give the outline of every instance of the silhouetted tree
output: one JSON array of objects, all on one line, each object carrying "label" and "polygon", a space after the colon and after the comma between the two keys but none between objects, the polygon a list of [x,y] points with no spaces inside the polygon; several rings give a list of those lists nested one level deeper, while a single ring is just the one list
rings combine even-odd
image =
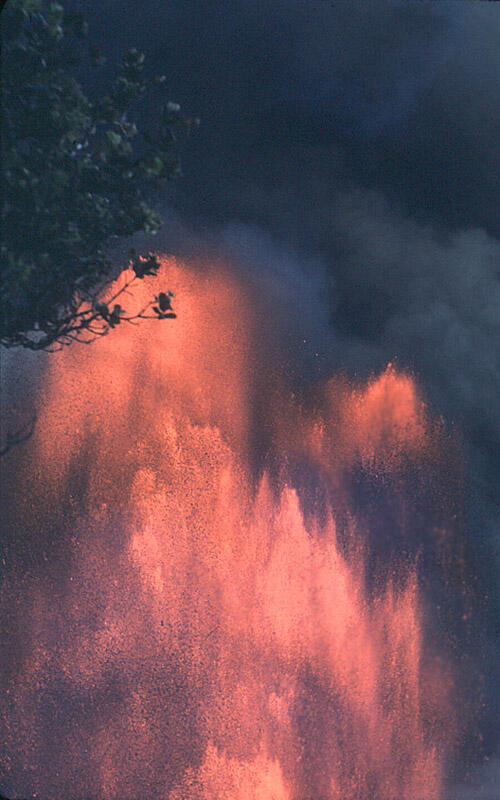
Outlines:
[{"label": "silhouetted tree", "polygon": [[125,54],[113,81],[97,98],[89,97],[82,87],[82,70],[99,67],[103,60],[96,48],[87,42],[87,24],[82,16],[48,0],[9,0],[2,13],[2,220],[0,299],[1,303],[0,342],[5,347],[21,346],[36,350],[53,350],[75,341],[90,342],[122,323],[148,317],[167,319],[174,317],[169,293],[163,292],[143,309],[130,313],[121,305],[130,283],[156,273],[159,265],[154,255],[131,252],[129,263],[134,275],[111,298],[104,295],[111,277],[116,277],[107,253],[111,244],[139,232],[156,233],[162,221],[148,203],[149,192],[180,173],[174,129],[199,123],[182,115],[179,105],[168,101],[160,106],[154,128],[139,121],[140,100],[154,81],[162,85],[166,76],[145,80],[144,55],[133,48]]}]

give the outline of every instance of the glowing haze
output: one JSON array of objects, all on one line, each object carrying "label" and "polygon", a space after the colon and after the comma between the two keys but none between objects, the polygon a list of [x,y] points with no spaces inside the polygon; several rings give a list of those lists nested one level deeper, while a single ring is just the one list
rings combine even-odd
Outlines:
[{"label": "glowing haze", "polygon": [[58,537],[61,545],[42,547],[38,566],[8,567],[1,589],[1,618],[11,621],[2,634],[4,660],[0,709],[3,745],[0,767],[6,789],[18,796],[130,800],[142,796],[189,800],[440,800],[460,730],[453,663],[449,653],[437,648],[432,604],[424,601],[418,548],[396,547],[416,517],[425,518],[438,575],[458,578],[448,548],[454,534],[444,468],[448,438],[430,415],[412,377],[391,366],[363,384],[334,376],[306,392],[288,385],[283,366],[267,353],[265,324],[244,284],[222,265],[194,272],[170,261],[158,283],[174,290],[178,320],[123,327],[91,347],[73,347],[49,359],[36,433],[29,450],[29,479],[12,499],[15,514],[45,542]]}]

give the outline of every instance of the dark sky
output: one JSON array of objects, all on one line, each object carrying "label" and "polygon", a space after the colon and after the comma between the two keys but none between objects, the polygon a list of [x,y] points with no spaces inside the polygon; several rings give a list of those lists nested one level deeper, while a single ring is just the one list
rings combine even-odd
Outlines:
[{"label": "dark sky", "polygon": [[[145,51],[151,70],[167,75],[168,96],[201,120],[200,128],[181,144],[184,175],[161,199],[167,223],[158,240],[167,251],[182,254],[201,246],[236,254],[277,307],[281,333],[293,344],[297,318],[283,311],[291,294],[301,306],[301,335],[305,329],[321,357],[315,369],[337,367],[366,374],[392,360],[415,370],[437,412],[462,431],[466,464],[466,528],[470,560],[489,599],[484,608],[488,633],[488,686],[490,750],[494,752],[498,712],[498,656],[500,504],[500,181],[500,4],[485,2],[324,2],[320,0],[141,0],[79,1],[89,20],[91,35],[113,63],[126,47],[135,46]],[[160,96],[151,98],[148,111],[153,121]]]},{"label": "dark sky", "polygon": [[496,7],[487,3],[420,2],[342,3],[289,1],[215,3],[207,2],[174,3],[145,0],[139,17],[125,2],[81,3],[92,14],[94,35],[102,40],[107,53],[133,44],[145,50],[152,66],[166,73],[171,95],[203,119],[203,126],[185,159],[187,183],[183,192],[186,209],[210,217],[218,213],[225,222],[228,216],[258,214],[250,199],[242,194],[240,183],[262,189],[278,183],[299,191],[304,204],[318,193],[330,197],[341,179],[384,192],[392,203],[400,205],[402,212],[455,229],[476,226],[498,233],[495,210],[498,200],[498,130],[500,115],[495,98],[500,66],[497,54],[500,20]]}]

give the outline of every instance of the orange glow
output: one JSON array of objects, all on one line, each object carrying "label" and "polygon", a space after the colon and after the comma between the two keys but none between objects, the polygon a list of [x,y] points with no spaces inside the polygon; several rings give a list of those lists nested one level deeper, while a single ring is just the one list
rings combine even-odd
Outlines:
[{"label": "orange glow", "polygon": [[[266,363],[259,326],[243,287],[223,265],[195,272],[169,260],[158,284],[174,290],[178,320],[125,327],[89,348],[73,347],[50,359],[32,461],[38,502],[65,524],[69,555],[58,592],[43,576],[11,579],[2,589],[3,614],[22,605],[25,630],[21,661],[8,679],[11,700],[0,700],[0,711],[9,718],[6,770],[23,767],[38,795],[130,800],[143,794],[173,800],[434,800],[442,797],[444,773],[458,730],[452,706],[452,668],[427,644],[416,562],[401,555],[372,586],[369,571],[370,536],[356,510],[348,474],[359,468],[399,492],[405,463],[430,463],[441,436],[411,378],[391,366],[361,387],[336,378],[317,388],[309,406],[286,389],[279,365]],[[256,472],[252,464],[256,393],[267,408],[266,431],[276,468]],[[312,476],[323,497],[321,513],[309,502],[296,476],[302,469]],[[50,769],[43,761],[49,729],[62,731]],[[64,693],[64,713],[53,710],[55,686]]]}]

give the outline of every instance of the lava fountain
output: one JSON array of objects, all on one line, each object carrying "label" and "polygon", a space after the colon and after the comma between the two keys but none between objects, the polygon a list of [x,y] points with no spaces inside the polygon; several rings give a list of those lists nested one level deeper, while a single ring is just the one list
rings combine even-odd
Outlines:
[{"label": "lava fountain", "polygon": [[412,377],[391,367],[363,384],[336,377],[309,388],[292,387],[278,358],[268,354],[269,329],[247,287],[222,265],[194,272],[170,260],[157,280],[175,291],[178,320],[124,327],[89,348],[75,346],[49,359],[40,394],[39,419],[34,437],[12,468],[9,516],[15,540],[5,542],[1,591],[2,641],[0,770],[3,790],[20,797],[130,799],[144,797],[184,800],[439,800],[459,733],[453,660],[441,644],[424,580],[442,581],[453,530],[449,469],[444,467],[449,440],[427,410]]}]

